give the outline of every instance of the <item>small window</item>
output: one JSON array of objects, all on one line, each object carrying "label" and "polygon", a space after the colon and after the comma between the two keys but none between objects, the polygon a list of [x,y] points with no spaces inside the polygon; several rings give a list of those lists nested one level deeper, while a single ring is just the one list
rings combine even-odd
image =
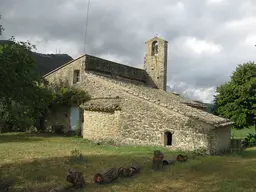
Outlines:
[{"label": "small window", "polygon": [[80,71],[79,70],[75,70],[73,76],[73,82],[74,84],[79,82],[80,80]]}]

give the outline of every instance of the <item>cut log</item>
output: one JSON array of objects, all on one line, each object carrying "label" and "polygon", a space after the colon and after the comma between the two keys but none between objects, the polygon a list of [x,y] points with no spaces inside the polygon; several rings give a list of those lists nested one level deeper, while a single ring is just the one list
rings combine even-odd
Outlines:
[{"label": "cut log", "polygon": [[120,167],[118,171],[120,176],[127,177],[133,176],[135,173],[136,172],[135,169],[131,168],[132,167],[128,168]]},{"label": "cut log", "polygon": [[126,177],[130,177],[140,172],[141,169],[139,164],[135,161],[133,160],[131,165],[132,166],[128,168],[120,167],[118,170],[118,174],[121,176]]},{"label": "cut log", "polygon": [[154,152],[154,156],[152,160],[152,169],[155,170],[159,169],[163,167],[163,162],[164,154],[159,150],[155,150]]},{"label": "cut log", "polygon": [[85,180],[84,179],[83,174],[82,172],[74,171],[73,171],[69,169],[68,172],[69,170],[68,176],[67,174],[66,180],[72,184],[74,186],[72,187],[79,188],[83,188],[85,184]]},{"label": "cut log", "polygon": [[95,174],[94,178],[94,182],[99,184],[112,182],[113,181],[117,179],[119,174],[118,169],[114,168],[111,168],[102,173],[99,173]]},{"label": "cut log", "polygon": [[176,160],[180,162],[184,162],[187,161],[188,157],[189,156],[185,155],[179,154],[176,159]]}]

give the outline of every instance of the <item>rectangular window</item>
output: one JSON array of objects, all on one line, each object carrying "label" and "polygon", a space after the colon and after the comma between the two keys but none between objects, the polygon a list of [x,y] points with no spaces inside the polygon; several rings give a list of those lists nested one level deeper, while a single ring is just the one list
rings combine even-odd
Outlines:
[{"label": "rectangular window", "polygon": [[74,84],[79,82],[80,80],[80,70],[74,70],[73,78],[73,82]]}]

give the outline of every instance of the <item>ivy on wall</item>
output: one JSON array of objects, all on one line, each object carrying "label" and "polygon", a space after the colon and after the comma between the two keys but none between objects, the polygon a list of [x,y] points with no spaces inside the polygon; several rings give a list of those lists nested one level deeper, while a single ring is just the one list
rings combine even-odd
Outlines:
[{"label": "ivy on wall", "polygon": [[69,107],[73,105],[79,106],[81,104],[91,99],[91,97],[88,92],[82,90],[74,87],[69,86],[68,82],[66,81],[59,81],[58,83],[52,84],[51,83],[50,88],[52,91],[52,100],[50,104],[50,108],[53,109],[60,107]]}]

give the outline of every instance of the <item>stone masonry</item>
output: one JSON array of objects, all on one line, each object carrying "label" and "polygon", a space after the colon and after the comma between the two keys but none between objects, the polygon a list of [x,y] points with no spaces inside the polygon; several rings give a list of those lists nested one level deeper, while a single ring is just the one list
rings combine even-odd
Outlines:
[{"label": "stone masonry", "polygon": [[[202,147],[206,148],[209,154],[218,154],[229,149],[230,141],[230,131],[232,124],[229,120],[218,117],[196,108],[197,103],[188,100],[178,95],[171,93],[165,92],[166,72],[167,64],[165,63],[167,56],[167,42],[156,37],[147,43],[146,64],[147,67],[154,65],[157,72],[148,72],[149,69],[145,70],[129,67],[89,55],[84,55],[64,65],[45,75],[45,77],[51,84],[60,80],[68,81],[72,85],[89,92],[93,99],[80,106],[84,111],[83,137],[95,141],[107,141],[112,140],[117,143],[121,144],[136,145],[146,145],[165,146],[175,150],[193,150]],[[81,71],[80,81],[74,84],[73,79],[74,70]],[[152,55],[152,43],[158,40],[158,56]],[[163,63],[157,66],[155,61],[148,61],[151,56],[159,59],[159,63]],[[96,64],[91,65],[92,61]],[[147,81],[150,77],[151,82]]]}]

